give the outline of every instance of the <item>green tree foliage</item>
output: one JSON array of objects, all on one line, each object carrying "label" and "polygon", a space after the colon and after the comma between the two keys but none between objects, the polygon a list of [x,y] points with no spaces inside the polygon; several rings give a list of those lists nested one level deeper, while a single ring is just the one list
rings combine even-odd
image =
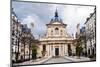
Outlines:
[{"label": "green tree foliage", "polygon": [[38,48],[36,44],[32,43],[32,59],[36,59],[37,57],[37,48]]},{"label": "green tree foliage", "polygon": [[82,52],[82,50],[83,50],[81,41],[77,41],[76,50],[76,54],[80,59],[80,56]]}]

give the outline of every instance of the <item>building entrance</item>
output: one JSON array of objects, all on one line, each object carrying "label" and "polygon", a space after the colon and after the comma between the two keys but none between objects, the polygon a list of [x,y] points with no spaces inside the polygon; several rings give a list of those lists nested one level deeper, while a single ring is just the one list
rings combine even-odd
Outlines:
[{"label": "building entrance", "polygon": [[59,48],[55,48],[55,56],[59,56]]}]

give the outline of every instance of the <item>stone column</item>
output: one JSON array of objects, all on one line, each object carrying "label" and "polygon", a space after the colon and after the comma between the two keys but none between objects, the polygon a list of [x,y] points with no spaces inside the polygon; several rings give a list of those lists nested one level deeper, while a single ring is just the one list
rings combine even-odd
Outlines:
[{"label": "stone column", "polygon": [[71,42],[70,47],[71,45],[72,55],[73,53],[73,46]]},{"label": "stone column", "polygon": [[59,56],[62,56],[62,51],[61,44],[59,44]]},{"label": "stone column", "polygon": [[61,51],[60,55],[63,56],[64,56],[64,45],[62,44],[60,44],[60,53]]},{"label": "stone column", "polygon": [[62,47],[63,51],[63,57],[65,55],[64,52],[65,48],[64,45],[66,44],[63,44],[63,49]]},{"label": "stone column", "polygon": [[55,45],[53,45],[53,53],[52,51],[54,57],[55,55]]},{"label": "stone column", "polygon": [[50,55],[53,56],[53,45],[49,46],[51,47],[50,50]]},{"label": "stone column", "polygon": [[68,44],[65,44],[65,53],[67,57],[68,55]]},{"label": "stone column", "polygon": [[75,47],[71,42],[71,46],[72,54],[75,54],[76,50],[75,52]]},{"label": "stone column", "polygon": [[50,45],[46,45],[46,56],[48,56],[48,52],[49,48],[47,47]]},{"label": "stone column", "polygon": [[64,55],[66,55],[65,50],[66,52],[65,45],[67,44],[64,44]]},{"label": "stone column", "polygon": [[50,57],[50,55],[51,51],[50,53],[51,49],[51,45],[49,43],[49,49],[48,53]]},{"label": "stone column", "polygon": [[61,45],[59,44],[57,44],[57,48],[59,49],[59,56],[61,56]]},{"label": "stone column", "polygon": [[50,45],[48,43],[48,56],[51,56],[49,55],[50,53]]}]

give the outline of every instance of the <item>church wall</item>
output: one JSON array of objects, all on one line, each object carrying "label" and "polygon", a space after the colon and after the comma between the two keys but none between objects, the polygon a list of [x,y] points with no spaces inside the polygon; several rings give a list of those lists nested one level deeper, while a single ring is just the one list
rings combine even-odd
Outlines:
[{"label": "church wall", "polygon": [[42,51],[41,53],[42,49],[42,45],[39,45],[37,51],[37,57],[42,57]]},{"label": "church wall", "polygon": [[69,56],[68,55],[68,46],[69,45],[65,44],[65,55]]},{"label": "church wall", "polygon": [[[47,38],[49,36],[66,36],[66,32],[65,31],[66,29],[62,26],[58,25],[60,26],[49,26],[47,29]],[[58,35],[56,33],[55,28],[56,28],[60,29],[57,31],[59,31]],[[61,32],[62,29],[62,34]],[[52,31],[54,32],[51,32]]]},{"label": "church wall", "polygon": [[50,48],[49,50],[50,45],[46,45],[46,56],[49,56],[49,52]]},{"label": "church wall", "polygon": [[76,52],[76,48],[73,43],[72,45],[71,43],[72,54],[75,54]]},{"label": "church wall", "polygon": [[[55,56],[55,48],[59,48],[59,56],[68,56],[68,46],[69,42],[68,44],[66,43],[57,43],[59,44],[51,43],[49,44],[45,43],[46,47],[46,52],[45,57],[54,56]],[[42,57],[42,52],[44,43],[43,42],[40,46],[39,44],[38,55],[36,56],[41,57]],[[70,43],[73,55],[74,54],[76,53],[75,46],[71,43]]]}]

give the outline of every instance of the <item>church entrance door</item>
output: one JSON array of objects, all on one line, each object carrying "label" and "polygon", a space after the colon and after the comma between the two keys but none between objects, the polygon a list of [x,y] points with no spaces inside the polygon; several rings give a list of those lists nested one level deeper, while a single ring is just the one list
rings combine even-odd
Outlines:
[{"label": "church entrance door", "polygon": [[55,56],[59,56],[59,48],[55,48]]}]

